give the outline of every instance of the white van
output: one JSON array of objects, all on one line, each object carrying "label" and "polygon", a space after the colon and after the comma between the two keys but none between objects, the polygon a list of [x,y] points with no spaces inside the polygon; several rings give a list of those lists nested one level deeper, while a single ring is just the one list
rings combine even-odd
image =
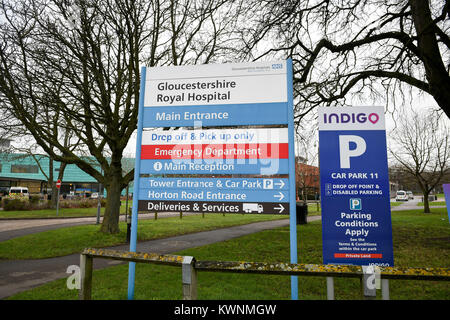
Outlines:
[{"label": "white van", "polygon": [[9,196],[16,196],[23,197],[28,199],[29,197],[29,193],[28,188],[24,187],[11,187],[9,191]]},{"label": "white van", "polygon": [[407,195],[406,191],[400,190],[398,190],[396,196],[396,201],[408,201],[408,193]]}]

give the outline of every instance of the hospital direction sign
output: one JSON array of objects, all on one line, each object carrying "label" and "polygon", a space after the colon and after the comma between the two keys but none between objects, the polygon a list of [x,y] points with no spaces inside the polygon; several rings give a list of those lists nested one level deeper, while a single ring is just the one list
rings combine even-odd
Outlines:
[{"label": "hospital direction sign", "polygon": [[[135,195],[133,205],[130,251],[136,251],[138,211],[145,212],[253,213],[262,214],[290,214],[291,263],[297,263],[295,208],[295,167],[292,80],[292,61],[283,61],[185,66],[174,66],[142,68],[141,78],[135,172]],[[130,264],[129,283],[129,298],[134,293],[134,265]],[[292,292],[296,292],[296,284],[292,283]]]},{"label": "hospital direction sign", "polygon": [[[288,121],[289,102],[288,95],[288,70],[286,61],[247,63],[214,65],[177,66],[146,68],[142,86],[144,93],[142,101],[142,131],[138,130],[139,150],[139,175],[150,175],[151,178],[139,177],[142,181],[136,190],[139,211],[167,211],[220,212],[224,208],[219,202],[231,209],[225,212],[248,213],[275,213],[290,214],[290,200],[296,201],[291,193],[295,186],[289,187],[295,176],[286,178],[295,167],[290,155],[289,137],[292,119]],[[252,176],[247,178],[222,178],[229,175]],[[272,187],[281,183],[284,189],[277,189]],[[184,184],[201,186],[184,188]],[[175,130],[167,130],[168,127],[179,127]],[[214,187],[201,187],[208,183]],[[216,203],[209,207],[208,202]]]}]

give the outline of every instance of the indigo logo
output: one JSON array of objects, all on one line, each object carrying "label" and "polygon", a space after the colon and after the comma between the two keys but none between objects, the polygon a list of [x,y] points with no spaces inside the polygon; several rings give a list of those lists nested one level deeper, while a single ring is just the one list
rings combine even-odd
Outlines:
[{"label": "indigo logo", "polygon": [[344,113],[339,114],[333,113],[329,113],[331,114],[324,114],[324,123],[365,123],[368,121],[372,123],[372,124],[376,124],[379,120],[380,119],[379,115],[375,113],[371,113],[368,115],[365,113],[350,113],[352,114]]}]

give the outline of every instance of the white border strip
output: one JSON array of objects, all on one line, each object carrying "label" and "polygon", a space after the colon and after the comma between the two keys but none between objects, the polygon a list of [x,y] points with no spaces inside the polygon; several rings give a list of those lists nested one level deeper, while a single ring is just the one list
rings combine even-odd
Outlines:
[{"label": "white border strip", "polygon": [[178,130],[168,131],[162,130],[144,131],[142,137],[142,145],[171,145],[194,144],[240,144],[247,143],[251,144],[272,143],[288,143],[288,128],[255,128],[253,129],[221,129],[199,130]]}]

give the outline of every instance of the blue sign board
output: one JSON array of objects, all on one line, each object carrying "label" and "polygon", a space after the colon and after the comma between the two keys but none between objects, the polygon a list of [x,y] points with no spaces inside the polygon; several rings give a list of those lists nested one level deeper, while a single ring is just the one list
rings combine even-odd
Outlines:
[{"label": "blue sign board", "polygon": [[324,264],[338,264],[394,266],[390,207],[390,195],[387,159],[386,136],[384,127],[384,107],[361,107],[327,108],[319,109],[319,145],[323,240],[323,258]]},{"label": "blue sign board", "polygon": [[257,175],[261,174],[272,175],[288,174],[289,170],[288,159],[274,159],[240,160],[214,159],[192,160],[141,160],[141,174],[152,174],[156,175],[163,174],[250,174]]},{"label": "blue sign board", "polygon": [[184,189],[182,188],[176,189],[154,188],[142,189],[140,187],[138,195],[139,200],[154,200],[199,201],[222,201],[245,202],[289,202],[289,191],[258,190],[225,190],[217,188],[207,189],[209,190],[201,189]]},{"label": "blue sign board", "polygon": [[443,184],[443,190],[446,204],[447,208],[448,218],[449,216],[449,223],[450,221],[450,184]]},{"label": "blue sign board", "polygon": [[[264,125],[283,124],[287,123],[287,111],[285,107],[285,103],[263,103],[259,104],[220,105],[215,105],[209,106],[206,110],[203,106],[165,107],[161,107],[145,108],[143,118],[145,127],[171,127],[176,126],[181,127],[192,126],[195,121],[201,121],[203,126],[255,125]],[[258,113],[258,117],[254,116]]]},{"label": "blue sign board", "polygon": [[[292,61],[286,61],[212,65],[181,66],[142,68],[141,77],[135,173],[134,179],[136,189],[133,204],[130,252],[136,252],[138,211],[155,212],[208,212],[290,214],[291,263],[297,263],[297,249],[295,187],[295,169],[292,72]],[[134,263],[130,263],[128,297],[133,299],[135,268]],[[297,299],[297,278],[292,276],[292,298]],[[217,177],[217,175],[239,175],[239,177]],[[179,131],[168,129],[183,127]],[[173,174],[179,177],[166,177]]]},{"label": "blue sign board", "polygon": [[140,179],[140,188],[155,188],[176,189],[180,188],[189,189],[196,189],[201,188],[206,190],[215,189],[242,190],[289,190],[289,180],[284,178],[176,178],[154,177],[144,177]]}]

